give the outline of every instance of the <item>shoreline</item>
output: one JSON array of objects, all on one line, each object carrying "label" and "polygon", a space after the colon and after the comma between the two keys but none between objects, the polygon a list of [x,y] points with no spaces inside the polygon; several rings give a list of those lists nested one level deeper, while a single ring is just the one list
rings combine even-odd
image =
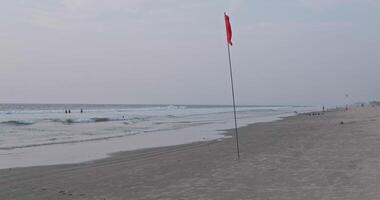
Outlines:
[{"label": "shoreline", "polygon": [[[312,199],[376,199],[380,194],[377,190],[379,184],[375,175],[380,173],[380,161],[379,154],[380,134],[377,130],[380,126],[380,108],[366,108],[364,109],[354,109],[347,112],[341,111],[333,111],[317,116],[299,115],[286,118],[280,121],[259,123],[239,128],[239,136],[241,151],[241,160],[236,160],[235,147],[233,137],[219,141],[201,142],[174,146],[115,153],[110,157],[104,159],[77,164],[31,167],[0,170],[0,199],[189,199]],[[233,129],[226,134],[233,134]]]},{"label": "shoreline", "polygon": [[[224,139],[230,137],[224,134],[230,130],[221,127],[232,127],[232,120],[225,124],[207,124],[200,126],[190,127],[178,130],[172,130],[157,132],[152,132],[130,135],[113,137],[105,139],[99,139],[82,142],[82,141],[58,143],[45,145],[30,145],[20,148],[0,148],[1,157],[4,162],[0,165],[0,169],[19,168],[25,167],[58,165],[75,164],[94,161],[107,158],[118,152],[134,151],[144,149],[151,149],[165,147],[172,147],[185,144],[190,144],[200,142],[205,142]],[[239,128],[252,124],[264,122],[272,122],[282,120],[287,117],[296,115],[293,113],[284,113],[271,116],[264,116],[253,118],[239,120]]]}]

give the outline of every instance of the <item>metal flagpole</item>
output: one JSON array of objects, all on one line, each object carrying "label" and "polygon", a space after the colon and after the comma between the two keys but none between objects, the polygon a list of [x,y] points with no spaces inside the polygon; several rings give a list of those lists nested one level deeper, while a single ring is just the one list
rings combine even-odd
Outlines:
[{"label": "metal flagpole", "polygon": [[238,131],[237,124],[236,111],[235,96],[234,92],[233,75],[231,60],[230,51],[230,47],[228,42],[227,41],[228,53],[229,58],[230,76],[231,83],[232,95],[233,105],[234,113],[235,131],[236,144],[237,152],[238,159],[240,159],[240,152],[239,148]]}]

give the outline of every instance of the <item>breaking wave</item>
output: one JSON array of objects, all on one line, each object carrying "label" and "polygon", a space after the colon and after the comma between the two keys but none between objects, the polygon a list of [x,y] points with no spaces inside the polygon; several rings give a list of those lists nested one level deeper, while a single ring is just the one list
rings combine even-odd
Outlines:
[{"label": "breaking wave", "polygon": [[117,121],[122,121],[125,119],[115,119],[104,117],[94,117],[92,118],[77,118],[59,119],[52,119],[49,121],[55,122],[59,122],[64,124],[68,124],[85,123],[95,123],[100,122]]},{"label": "breaking wave", "polygon": [[0,122],[0,124],[9,125],[20,126],[31,125],[35,123],[36,122],[24,120],[8,120],[10,121],[6,121]]}]

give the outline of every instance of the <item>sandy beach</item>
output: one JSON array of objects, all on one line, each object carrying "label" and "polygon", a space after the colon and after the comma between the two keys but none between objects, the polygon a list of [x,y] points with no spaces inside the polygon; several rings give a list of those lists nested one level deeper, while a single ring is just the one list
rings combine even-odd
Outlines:
[{"label": "sandy beach", "polygon": [[203,142],[177,146],[116,153],[109,158],[78,164],[20,168],[0,170],[0,200],[23,199],[27,200],[62,199],[197,199],[287,199],[291,200],[348,199],[380,199],[380,119],[380,108],[356,108],[349,111],[333,111],[317,116],[300,115],[275,122],[254,124],[240,129],[241,160],[236,159],[234,140],[230,138],[219,141]]}]

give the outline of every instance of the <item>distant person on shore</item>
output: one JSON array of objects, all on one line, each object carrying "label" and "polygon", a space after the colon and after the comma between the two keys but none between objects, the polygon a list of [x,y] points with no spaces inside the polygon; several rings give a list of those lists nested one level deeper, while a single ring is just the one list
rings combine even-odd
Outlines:
[{"label": "distant person on shore", "polygon": [[325,107],[323,105],[323,110],[321,111],[325,112]]},{"label": "distant person on shore", "polygon": [[67,115],[68,112],[66,108],[65,112]]},{"label": "distant person on shore", "polygon": [[68,111],[69,115],[71,112],[70,108]]},{"label": "distant person on shore", "polygon": [[80,112],[83,113],[83,109],[81,109]]}]

